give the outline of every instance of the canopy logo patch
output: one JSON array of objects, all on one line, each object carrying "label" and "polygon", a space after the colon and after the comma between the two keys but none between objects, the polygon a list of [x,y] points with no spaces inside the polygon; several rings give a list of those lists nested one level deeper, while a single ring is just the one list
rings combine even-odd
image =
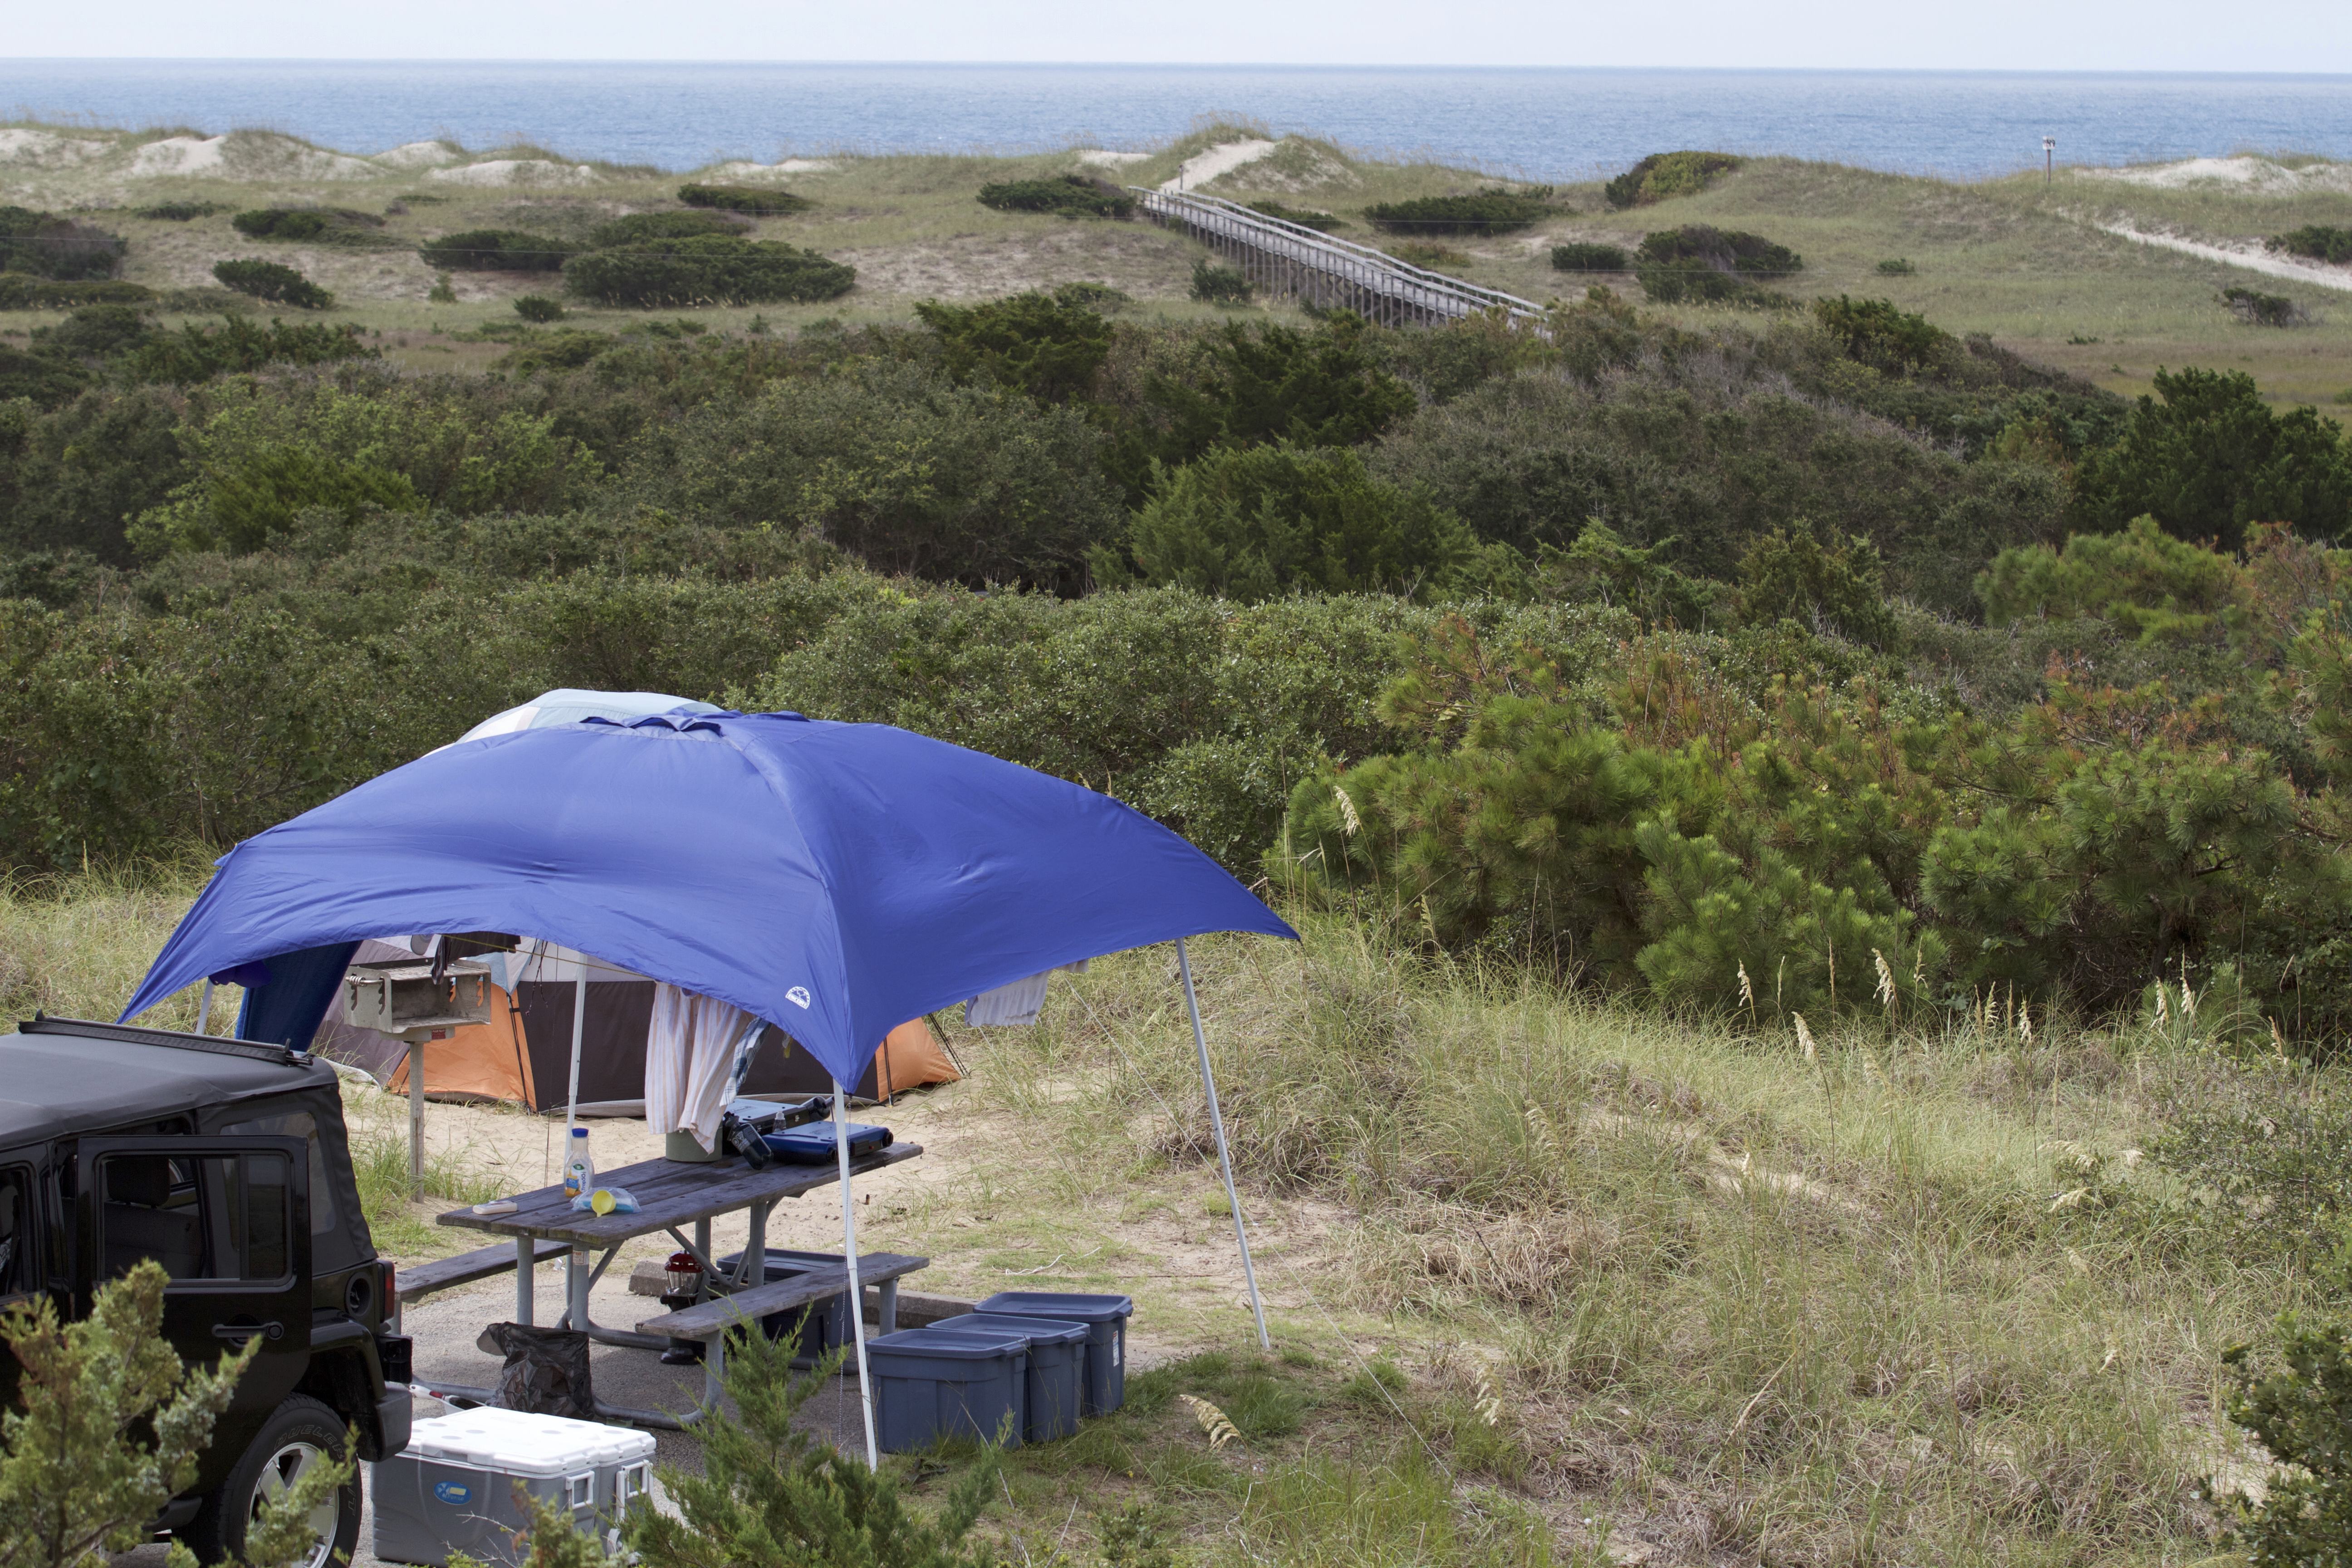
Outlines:
[{"label": "canopy logo patch", "polygon": [[804,1010],[809,1008],[812,1004],[811,994],[805,987],[795,985],[787,991],[786,999]]}]

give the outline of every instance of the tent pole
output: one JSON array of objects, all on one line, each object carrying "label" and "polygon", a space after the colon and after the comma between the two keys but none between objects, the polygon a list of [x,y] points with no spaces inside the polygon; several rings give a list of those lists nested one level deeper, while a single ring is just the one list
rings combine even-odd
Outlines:
[{"label": "tent pole", "polygon": [[835,1132],[838,1178],[841,1192],[847,1280],[847,1308],[854,1337],[869,1469],[878,1469],[878,1453],[873,1398],[863,1322],[863,1300],[851,1184],[848,1137],[845,1108],[847,1091],[837,1078],[834,1079],[833,1119]]},{"label": "tent pole", "polygon": [[200,1036],[208,1034],[208,1019],[210,1004],[215,984],[208,978],[205,983],[200,997],[199,1013],[195,1032]]},{"label": "tent pole", "polygon": [[1239,1249],[1262,1349],[1272,1349],[1234,1182],[1226,1136],[1183,938],[1179,937],[1175,944],[1217,1149]]}]

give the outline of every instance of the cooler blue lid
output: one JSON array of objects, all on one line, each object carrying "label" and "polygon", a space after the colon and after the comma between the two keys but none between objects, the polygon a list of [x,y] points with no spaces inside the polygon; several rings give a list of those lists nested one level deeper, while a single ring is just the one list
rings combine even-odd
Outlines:
[{"label": "cooler blue lid", "polygon": [[1089,1331],[1085,1324],[1067,1318],[1050,1318],[997,1313],[976,1312],[940,1321],[929,1327],[969,1332],[1006,1331],[1021,1333],[1035,1343],[1075,1343],[1087,1338]]},{"label": "cooler blue lid", "polygon": [[1076,1294],[1052,1292],[1013,1291],[1000,1292],[977,1304],[977,1311],[1002,1315],[1046,1317],[1092,1323],[1108,1322],[1130,1317],[1134,1311],[1131,1298],[1122,1295]]}]

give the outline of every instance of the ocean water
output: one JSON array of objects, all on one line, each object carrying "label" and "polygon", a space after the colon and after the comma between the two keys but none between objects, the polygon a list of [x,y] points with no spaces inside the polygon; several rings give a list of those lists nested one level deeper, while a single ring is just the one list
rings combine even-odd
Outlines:
[{"label": "ocean water", "polygon": [[2352,157],[2352,76],[1083,65],[698,64],[0,59],[0,113],[113,125],[280,129],[340,150],[366,153],[437,134],[479,149],[520,137],[575,156],[688,169],[717,159],[837,151],[1030,150],[1074,143],[1137,149],[1180,134],[1203,115],[1241,116],[1379,153],[1420,153],[1524,178],[1577,178],[1620,169],[1648,152],[1691,147],[1823,159],[1891,171],[1976,179],[2042,163],[2042,137],[2055,136],[2062,162],[2105,165],[2263,149]]}]

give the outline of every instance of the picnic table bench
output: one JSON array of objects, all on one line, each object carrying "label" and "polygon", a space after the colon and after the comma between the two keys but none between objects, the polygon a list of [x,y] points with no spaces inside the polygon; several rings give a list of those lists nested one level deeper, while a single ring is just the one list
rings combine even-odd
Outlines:
[{"label": "picnic table bench", "polygon": [[[519,1266],[518,1247],[503,1243],[427,1262],[395,1268],[392,1306],[394,1332],[400,1332],[403,1310],[409,1301],[513,1269]],[[564,1258],[570,1249],[566,1243],[543,1239],[534,1244],[534,1265]]]},{"label": "picnic table bench", "polygon": [[[640,1333],[700,1341],[705,1346],[705,1404],[715,1404],[722,1390],[724,1335],[729,1329],[756,1324],[761,1318],[848,1292],[850,1283],[846,1259],[837,1256],[806,1253],[771,1254],[806,1267],[782,1279],[744,1287],[688,1308],[640,1321],[635,1326]],[[928,1267],[927,1258],[879,1253],[859,1255],[858,1274],[860,1285],[878,1287],[877,1329],[882,1335],[896,1332],[898,1282],[901,1278]]]}]

